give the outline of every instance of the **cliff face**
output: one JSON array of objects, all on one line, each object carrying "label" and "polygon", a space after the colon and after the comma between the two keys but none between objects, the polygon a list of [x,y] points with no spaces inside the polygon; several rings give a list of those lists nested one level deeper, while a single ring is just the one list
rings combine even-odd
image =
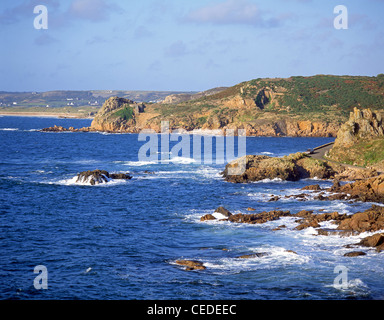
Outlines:
[{"label": "cliff face", "polygon": [[384,137],[383,123],[381,115],[375,113],[368,109],[360,110],[354,107],[354,111],[350,113],[350,117],[348,121],[340,127],[340,129],[337,134],[337,138],[334,145],[335,148],[342,147],[349,147],[362,139],[367,140],[373,139],[375,138]]},{"label": "cliff face", "polygon": [[384,144],[384,124],[380,114],[373,112],[369,109],[360,110],[356,108],[350,113],[350,117],[348,121],[340,127],[333,147],[327,156],[329,159],[341,162],[362,166],[371,166],[378,163],[384,159],[384,152],[383,148]]}]

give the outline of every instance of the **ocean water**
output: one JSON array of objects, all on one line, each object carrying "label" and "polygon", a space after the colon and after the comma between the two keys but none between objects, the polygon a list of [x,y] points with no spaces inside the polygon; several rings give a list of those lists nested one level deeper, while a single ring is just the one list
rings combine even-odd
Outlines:
[{"label": "ocean water", "polygon": [[[90,125],[90,120],[14,117],[0,117],[0,299],[192,299],[310,299],[380,299],[384,297],[383,254],[370,249],[346,249],[343,245],[355,243],[369,234],[343,238],[336,236],[318,236],[313,228],[297,231],[295,218],[286,218],[260,225],[235,224],[221,221],[200,222],[200,217],[223,205],[233,213],[247,213],[247,207],[253,207],[258,212],[276,209],[290,210],[294,213],[304,209],[352,214],[370,207],[371,203],[352,203],[340,201],[316,201],[309,197],[306,202],[290,198],[268,203],[271,195],[287,195],[298,194],[303,186],[317,183],[324,187],[333,183],[314,179],[291,182],[272,180],[246,184],[233,184],[224,182],[220,173],[225,167],[222,163],[205,164],[190,158],[178,156],[175,160],[164,163],[137,160],[139,149],[144,143],[134,134],[76,133],[44,133],[36,130],[53,125],[81,127]],[[247,137],[247,154],[262,154],[281,156],[327,143],[332,138],[267,138]],[[117,180],[94,186],[76,183],[75,178],[80,171],[102,169],[112,172],[129,172],[134,177],[128,181]],[[174,262],[179,259],[201,260],[208,269],[197,271],[186,271]],[[34,280],[40,275],[34,272],[35,266],[44,266],[47,271],[47,289],[36,289]],[[347,251],[364,250],[368,255],[352,258],[343,256]],[[238,255],[266,252],[266,256],[249,259],[238,259]],[[343,286],[337,285],[340,268],[344,271]],[[271,230],[280,225],[287,226],[278,232]]]}]

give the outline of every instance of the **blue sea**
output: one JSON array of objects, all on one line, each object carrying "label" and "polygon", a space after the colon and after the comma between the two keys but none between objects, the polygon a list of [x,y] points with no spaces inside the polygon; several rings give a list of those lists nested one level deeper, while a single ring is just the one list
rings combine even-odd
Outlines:
[{"label": "blue sea", "polygon": [[[383,254],[367,248],[349,249],[344,246],[358,242],[369,233],[351,237],[319,236],[314,228],[295,230],[295,218],[285,218],[258,225],[236,224],[224,221],[200,221],[200,217],[222,205],[233,213],[254,213],[276,209],[289,210],[293,213],[305,209],[317,212],[335,212],[351,214],[371,207],[370,203],[352,203],[345,201],[315,201],[310,195],[306,201],[283,197],[302,193],[301,187],[319,183],[323,188],[332,185],[332,181],[309,179],[293,182],[269,180],[246,184],[233,184],[224,181],[221,175],[225,163],[202,163],[193,158],[179,157],[166,163],[138,160],[138,152],[145,142],[138,140],[138,134],[79,133],[45,133],[37,130],[54,125],[79,128],[90,125],[91,120],[2,116],[0,122],[0,299],[45,300],[81,299],[146,300],[185,299],[246,300],[384,299]],[[246,137],[247,154],[259,154],[281,156],[315,147],[333,140],[332,138],[276,138]],[[95,169],[128,173],[134,177],[130,180],[116,180],[94,186],[75,183],[78,172]],[[206,266],[206,270],[186,271],[174,262],[179,259],[199,260]],[[46,289],[36,287],[36,278],[42,274],[33,272],[37,265],[46,268]],[[364,250],[368,255],[355,257],[344,257],[345,252]],[[266,252],[266,256],[240,260],[239,255]],[[272,195],[282,196],[277,202],[268,202]],[[277,231],[272,230],[281,224],[287,227]],[[336,227],[326,221],[322,227]],[[253,212],[247,211],[248,207],[256,208]]]}]

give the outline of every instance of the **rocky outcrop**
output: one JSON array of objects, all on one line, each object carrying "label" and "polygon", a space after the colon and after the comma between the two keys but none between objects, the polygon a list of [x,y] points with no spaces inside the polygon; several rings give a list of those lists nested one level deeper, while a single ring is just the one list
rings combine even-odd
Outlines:
[{"label": "rocky outcrop", "polygon": [[337,137],[334,144],[334,148],[342,147],[341,148],[349,147],[361,139],[367,139],[369,140],[376,137],[384,137],[384,131],[383,122],[380,114],[376,114],[369,109],[359,110],[358,108],[354,108],[354,111],[350,113],[350,117],[348,121],[341,126],[337,134]]},{"label": "rocky outcrop", "polygon": [[360,180],[342,185],[334,185],[329,191],[339,194],[345,195],[348,199],[352,199],[361,201],[366,202],[375,202],[384,203],[384,174],[376,176],[366,179]]},{"label": "rocky outcrop", "polygon": [[[371,165],[383,159],[375,159],[376,157],[372,160],[372,154],[377,154],[384,144],[384,123],[380,114],[373,112],[369,109],[360,110],[356,108],[351,112],[349,120],[340,127],[333,148],[327,153],[326,157],[331,160],[362,166]],[[373,141],[376,145],[376,150],[373,145]]]},{"label": "rocky outcrop", "polygon": [[[303,210],[296,213],[292,213],[288,210],[273,210],[268,212],[264,211],[259,213],[251,214],[246,214],[240,213],[236,214],[232,214],[226,219],[220,219],[234,223],[261,224],[279,219],[282,217],[291,217],[298,218],[294,221],[299,224],[293,229],[302,230],[311,227],[317,229],[319,235],[334,235],[345,236],[356,235],[365,232],[376,232],[380,230],[384,230],[384,207],[372,205],[372,207],[362,212],[359,212],[352,215],[344,214],[339,214],[338,212],[326,213],[314,213],[313,210]],[[375,247],[381,245],[380,250],[384,250],[384,233],[380,236],[370,237],[363,239],[360,245],[371,246]],[[330,221],[338,226],[333,229],[322,229],[320,223]],[[216,219],[212,214],[212,219],[201,219],[201,221],[214,220]],[[281,226],[273,230],[278,230],[286,226]]]},{"label": "rocky outcrop", "polygon": [[[116,97],[111,97],[106,101],[96,115],[91,124],[91,130],[99,131],[116,132],[136,132],[135,127],[135,114],[140,106],[133,101],[128,99]],[[126,110],[126,113],[122,112],[122,111]],[[118,113],[120,110],[121,114]]]},{"label": "rocky outcrop", "polygon": [[227,164],[222,174],[226,181],[238,183],[241,183],[253,181],[258,181],[266,179],[279,179],[289,181],[296,181],[305,178],[331,179],[337,172],[330,164],[325,161],[310,158],[304,153],[297,153],[280,158],[261,155],[248,155],[237,159]]},{"label": "rocky outcrop", "polygon": [[104,170],[95,170],[91,171],[86,171],[80,172],[77,176],[76,183],[83,183],[81,184],[87,183],[85,184],[95,185],[104,183],[108,183],[111,179],[121,179],[128,180],[132,178],[130,175],[123,173],[110,173]]},{"label": "rocky outcrop", "polygon": [[365,212],[360,212],[356,213],[349,217],[343,219],[337,228],[339,230],[348,230],[355,231],[359,233],[364,232],[376,232],[380,230],[384,229],[384,207],[373,205],[370,209],[363,211]]}]

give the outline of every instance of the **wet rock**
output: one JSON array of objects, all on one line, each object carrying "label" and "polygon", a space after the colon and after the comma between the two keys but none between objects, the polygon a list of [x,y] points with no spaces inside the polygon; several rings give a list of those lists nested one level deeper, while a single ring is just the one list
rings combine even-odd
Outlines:
[{"label": "wet rock", "polygon": [[215,220],[217,219],[211,214],[207,214],[203,216],[200,218],[200,221]]},{"label": "wet rock", "polygon": [[267,201],[270,202],[274,202],[279,200],[281,198],[278,196],[273,196]]},{"label": "wet rock", "polygon": [[127,180],[132,179],[132,176],[129,175],[124,173],[113,173],[109,174],[109,176],[111,179],[125,179]]},{"label": "wet rock", "polygon": [[179,265],[187,267],[184,269],[188,271],[193,270],[202,270],[206,269],[202,262],[195,260],[176,260],[175,263]]},{"label": "wet rock", "polygon": [[111,179],[129,179],[133,178],[129,175],[124,173],[111,174],[107,171],[103,170],[97,170],[99,169],[91,171],[90,170],[81,172],[77,175],[76,183],[88,183],[92,185],[94,185],[102,183],[106,183]]},{"label": "wet rock", "polygon": [[221,206],[219,207],[214,211],[221,214],[226,217],[229,217],[233,214],[230,211],[225,208]]},{"label": "wet rock", "polygon": [[361,251],[352,251],[354,252],[349,252],[344,254],[344,256],[349,257],[353,257],[366,255],[366,253]]},{"label": "wet rock", "polygon": [[107,171],[103,170],[92,170],[94,171],[87,170],[89,171],[85,171],[78,173],[76,182],[81,183],[88,183],[92,185],[94,185],[102,183],[107,183],[109,180],[109,174]]}]

